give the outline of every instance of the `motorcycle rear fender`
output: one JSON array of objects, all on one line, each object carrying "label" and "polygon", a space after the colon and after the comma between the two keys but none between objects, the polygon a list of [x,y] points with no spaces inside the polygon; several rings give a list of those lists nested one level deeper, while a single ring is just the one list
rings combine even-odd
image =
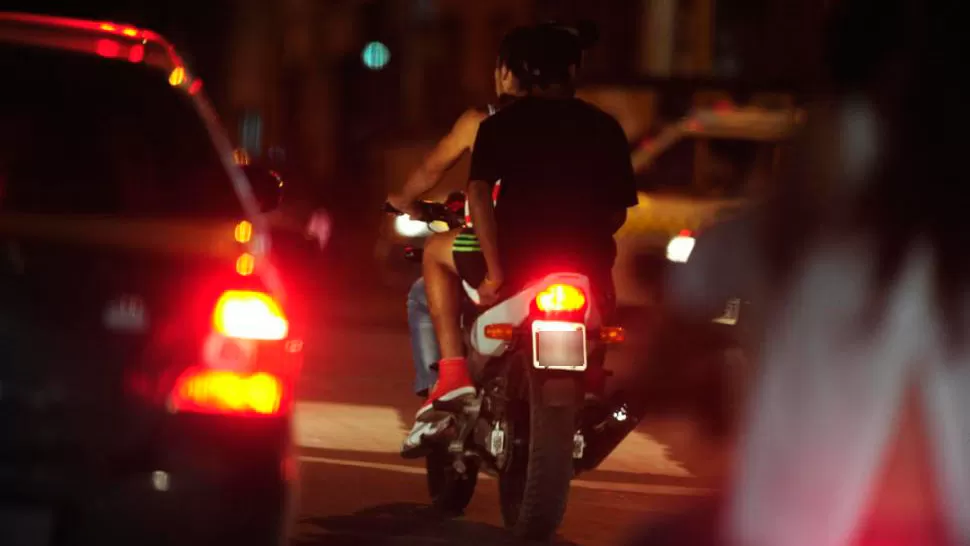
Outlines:
[{"label": "motorcycle rear fender", "polygon": [[545,407],[564,407],[573,406],[580,402],[583,392],[582,388],[573,372],[550,372],[533,370],[532,382],[539,397],[533,400]]},{"label": "motorcycle rear fender", "polygon": [[572,273],[553,273],[538,281],[530,284],[515,295],[482,313],[474,322],[470,330],[470,340],[473,351],[490,358],[502,356],[509,347],[508,341],[490,339],[485,336],[485,327],[492,324],[511,324],[517,327],[527,321],[535,296],[553,284],[568,284],[579,288],[586,294],[587,306],[584,319],[588,328],[599,328],[601,319],[590,282],[587,276]]}]

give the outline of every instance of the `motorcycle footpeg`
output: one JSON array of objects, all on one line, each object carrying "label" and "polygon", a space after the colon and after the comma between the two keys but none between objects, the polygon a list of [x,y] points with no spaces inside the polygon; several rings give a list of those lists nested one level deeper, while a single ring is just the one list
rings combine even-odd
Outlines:
[{"label": "motorcycle footpeg", "polygon": [[432,451],[433,447],[427,442],[422,442],[421,444],[403,449],[400,453],[401,457],[405,459],[416,459],[425,457]]}]

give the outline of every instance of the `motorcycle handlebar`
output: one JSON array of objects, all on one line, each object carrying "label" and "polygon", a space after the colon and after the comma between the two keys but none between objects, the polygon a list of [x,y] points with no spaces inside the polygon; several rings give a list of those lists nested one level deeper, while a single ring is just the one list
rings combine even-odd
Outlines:
[{"label": "motorcycle handlebar", "polygon": [[[427,201],[419,201],[415,204],[418,211],[418,216],[413,219],[428,223],[439,221],[444,222],[451,228],[461,227],[463,224],[463,218],[453,210],[446,205],[442,203]],[[382,208],[383,212],[399,216],[405,214],[386,201]]]}]

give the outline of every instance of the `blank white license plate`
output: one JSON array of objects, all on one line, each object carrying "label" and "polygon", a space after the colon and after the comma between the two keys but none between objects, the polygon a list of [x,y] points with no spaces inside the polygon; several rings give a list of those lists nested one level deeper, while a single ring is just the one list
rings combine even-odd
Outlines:
[{"label": "blank white license plate", "polygon": [[551,321],[534,321],[532,326],[533,344],[533,363],[535,368],[560,370],[579,371],[585,370],[587,366],[586,326],[582,323]]},{"label": "blank white license plate", "polygon": [[738,298],[733,298],[728,301],[723,315],[713,320],[713,322],[732,326],[736,325],[739,319],[741,300]]}]

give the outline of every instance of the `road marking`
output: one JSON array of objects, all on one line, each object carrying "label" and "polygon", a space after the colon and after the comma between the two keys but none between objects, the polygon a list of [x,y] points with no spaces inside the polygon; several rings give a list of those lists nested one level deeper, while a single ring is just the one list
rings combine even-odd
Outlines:
[{"label": "road marking", "polygon": [[[385,406],[356,405],[321,402],[297,402],[295,425],[297,444],[301,447],[332,450],[387,454],[397,454],[409,428],[401,420],[400,412],[396,408]],[[629,435],[599,467],[601,471],[681,477],[693,477],[690,471],[671,457],[669,446],[660,443],[647,434],[635,431]]]},{"label": "road marking", "polygon": [[[715,493],[713,489],[684,486],[676,486],[595,481],[585,480],[573,480],[571,483],[572,487],[599,491],[671,496],[709,496]],[[348,460],[314,456],[299,456],[300,461],[306,463],[325,464],[379,470],[416,475],[425,475],[425,469],[420,467],[404,465]],[[478,479],[495,480],[491,476],[480,474]]]}]

